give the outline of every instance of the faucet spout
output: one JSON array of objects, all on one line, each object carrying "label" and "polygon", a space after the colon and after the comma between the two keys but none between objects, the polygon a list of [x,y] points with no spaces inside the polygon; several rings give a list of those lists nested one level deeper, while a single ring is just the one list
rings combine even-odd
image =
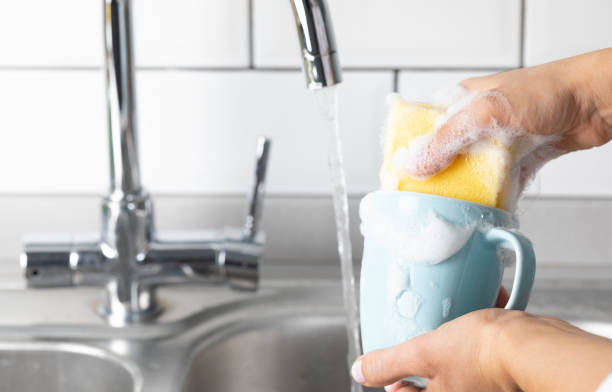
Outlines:
[{"label": "faucet spout", "polygon": [[105,61],[105,75],[110,158],[111,193],[136,194],[141,191],[140,168],[138,155],[135,91],[135,83],[133,57],[131,19],[131,0],[104,0],[104,39]]},{"label": "faucet spout", "polygon": [[292,7],[296,25],[306,83],[309,89],[317,89],[337,84],[342,81],[342,75],[336,45],[334,31],[327,5],[325,0],[291,0]]}]

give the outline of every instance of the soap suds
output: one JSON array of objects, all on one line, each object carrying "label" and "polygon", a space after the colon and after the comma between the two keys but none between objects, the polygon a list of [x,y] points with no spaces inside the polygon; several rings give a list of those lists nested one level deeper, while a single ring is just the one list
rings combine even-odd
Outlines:
[{"label": "soap suds", "polygon": [[516,255],[513,248],[509,244],[503,243],[498,245],[496,249],[496,253],[498,260],[502,261],[502,263],[505,268],[512,267],[515,265]]},{"label": "soap suds", "polygon": [[371,211],[367,211],[367,208],[362,208],[362,221],[361,230],[364,237],[376,239],[392,252],[394,258],[400,266],[406,268],[412,264],[436,264],[447,259],[462,249],[474,232],[474,227],[468,227],[452,223],[432,212],[424,219],[386,219]]},{"label": "soap suds", "polygon": [[446,318],[449,316],[452,304],[452,299],[449,297],[442,299],[442,315],[445,319]]},{"label": "soap suds", "polygon": [[405,318],[411,319],[415,317],[423,301],[422,297],[417,294],[413,291],[409,289],[403,289],[397,297],[395,302],[397,311],[399,315]]}]

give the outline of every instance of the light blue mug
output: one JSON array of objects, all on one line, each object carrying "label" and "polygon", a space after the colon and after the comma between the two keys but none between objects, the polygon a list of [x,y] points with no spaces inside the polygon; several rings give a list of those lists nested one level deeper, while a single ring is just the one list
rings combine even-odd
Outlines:
[{"label": "light blue mug", "polygon": [[452,198],[401,191],[378,191],[366,195],[361,202],[360,213],[363,234],[365,239],[361,275],[360,301],[361,329],[364,352],[384,348],[401,343],[413,337],[436,328],[445,322],[472,311],[494,306],[500,289],[505,262],[513,256],[516,260],[514,283],[506,309],[524,310],[527,304],[535,276],[535,255],[530,241],[512,228],[517,226],[514,217],[506,211]]}]

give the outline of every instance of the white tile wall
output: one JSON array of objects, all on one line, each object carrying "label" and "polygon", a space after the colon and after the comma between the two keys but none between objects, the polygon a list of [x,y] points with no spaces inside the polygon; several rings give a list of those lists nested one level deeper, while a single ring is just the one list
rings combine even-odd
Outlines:
[{"label": "white tile wall", "polygon": [[[514,67],[519,65],[520,42],[520,0],[431,0],[425,1],[403,0],[380,0],[374,1],[336,0],[327,2],[333,15],[337,41],[342,64],[346,66],[365,67],[394,67],[417,66],[452,67],[484,66],[495,67]],[[254,0],[254,26],[255,64],[261,66],[292,66],[296,64],[297,43],[292,20],[286,16],[291,12],[288,0]]]},{"label": "white tile wall", "polygon": [[612,24],[610,20],[612,13],[612,0],[526,0],[525,47],[525,61],[527,65],[537,64],[594,50],[612,46]]},{"label": "white tile wall", "polygon": [[137,64],[141,66],[183,67],[214,66],[248,66],[249,25],[248,0],[205,1],[201,0],[134,0],[135,55]]},{"label": "white tile wall", "polygon": [[[140,66],[171,67],[224,67],[247,66],[249,54],[248,0],[207,1],[197,0],[133,0],[133,29],[136,62]],[[103,17],[103,0],[67,0],[59,1],[37,0],[0,0],[1,9],[0,20],[0,66],[101,66],[103,51],[102,27]]]},{"label": "white tile wall", "polygon": [[[274,140],[268,189],[282,193],[328,193],[325,125],[317,114],[312,94],[305,90],[299,71],[271,71],[257,68],[298,67],[300,59],[288,0],[252,0],[253,37],[250,36],[250,0],[174,0],[171,7],[161,0],[134,0],[135,54],[139,65],[157,69],[137,72],[143,176],[149,188],[159,193],[209,193],[242,192],[250,180],[254,139],[259,134],[269,134]],[[0,1],[0,132],[7,137],[0,145],[0,193],[101,193],[108,182],[102,72],[91,68],[102,66],[102,0],[67,0],[52,3],[45,0]],[[342,64],[356,70],[346,72],[341,94],[341,120],[349,187],[352,192],[365,192],[378,186],[377,168],[380,157],[379,136],[385,120],[385,95],[392,90],[395,71],[398,90],[409,99],[426,100],[436,88],[496,69],[520,65],[521,0],[438,0],[424,1],[402,0],[330,0]],[[607,19],[612,11],[612,2],[602,0],[525,0],[525,63],[532,64],[612,44],[612,31]],[[612,165],[612,145],[557,160],[543,169],[538,191],[541,195],[612,196],[612,175],[600,169]],[[252,48],[255,69],[249,69]]]},{"label": "white tile wall", "polygon": [[[143,178],[148,188],[156,192],[179,193],[208,192],[244,192],[251,182],[255,140],[260,133],[273,139],[268,188],[271,192],[308,193],[326,193],[329,189],[327,158],[328,135],[325,124],[318,112],[313,94],[305,89],[301,73],[296,71],[276,73],[255,71],[241,72],[142,71],[138,73],[139,123]],[[7,142],[0,144],[0,167],[13,169],[0,171],[0,192],[101,192],[108,184],[102,74],[96,71],[25,71],[17,72],[0,71],[0,107],[9,108],[1,119],[2,129],[8,135]],[[352,191],[363,192],[376,187],[380,155],[377,141],[384,115],[384,98],[392,89],[392,74],[347,72],[340,88],[340,115],[345,143],[348,183]]]},{"label": "white tile wall", "polygon": [[102,72],[90,71],[54,71],[0,71],[0,134],[4,136],[0,146],[0,192],[100,192],[108,182],[106,154],[107,142],[105,135],[104,94]]},{"label": "white tile wall", "polygon": [[89,66],[102,64],[102,16],[103,4],[101,0],[67,0],[59,1],[37,0],[0,0],[0,66]]},{"label": "white tile wall", "polygon": [[[272,192],[307,193],[326,193],[330,190],[327,163],[328,130],[317,110],[314,96],[304,88],[302,75],[298,72],[254,72],[143,72],[140,77],[141,117],[140,125],[143,150],[143,177],[151,190],[161,192],[243,192],[250,184],[253,170],[255,141],[258,135],[267,135],[273,139],[267,189]],[[392,82],[391,73],[345,72],[345,82],[340,87],[340,115],[345,145],[348,183],[351,191],[362,192],[377,186],[377,170],[379,163],[380,149],[377,142],[384,110],[384,98],[391,90]]]},{"label": "white tile wall", "polygon": [[[608,143],[607,145],[589,150],[571,153],[548,163],[540,172],[540,187],[539,194],[544,195],[612,197],[612,173],[609,169],[612,165],[612,144]],[[531,192],[537,194],[537,188]]]},{"label": "white tile wall", "polygon": [[423,102],[431,102],[432,97],[438,92],[445,89],[450,88],[465,79],[472,77],[480,76],[488,74],[494,71],[405,71],[400,73],[398,81],[398,90],[405,99]]}]

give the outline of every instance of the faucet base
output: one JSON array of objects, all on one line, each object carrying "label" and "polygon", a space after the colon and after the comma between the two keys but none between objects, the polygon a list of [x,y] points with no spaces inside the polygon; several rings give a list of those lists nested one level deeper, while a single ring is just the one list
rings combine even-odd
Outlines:
[{"label": "faucet base", "polygon": [[108,324],[114,327],[119,327],[131,324],[148,322],[156,318],[163,311],[163,307],[158,303],[155,288],[151,287],[145,287],[134,285],[131,291],[135,294],[127,301],[121,301],[117,295],[116,290],[116,283],[110,282],[107,286],[104,299],[97,305],[97,311],[100,316],[107,320]]},{"label": "faucet base", "polygon": [[106,320],[109,325],[113,327],[122,327],[133,324],[140,324],[149,322],[155,320],[164,310],[162,306],[158,305],[156,307],[144,310],[127,312],[122,314],[112,310],[105,302],[102,302],[97,305],[96,310],[101,317]]}]

